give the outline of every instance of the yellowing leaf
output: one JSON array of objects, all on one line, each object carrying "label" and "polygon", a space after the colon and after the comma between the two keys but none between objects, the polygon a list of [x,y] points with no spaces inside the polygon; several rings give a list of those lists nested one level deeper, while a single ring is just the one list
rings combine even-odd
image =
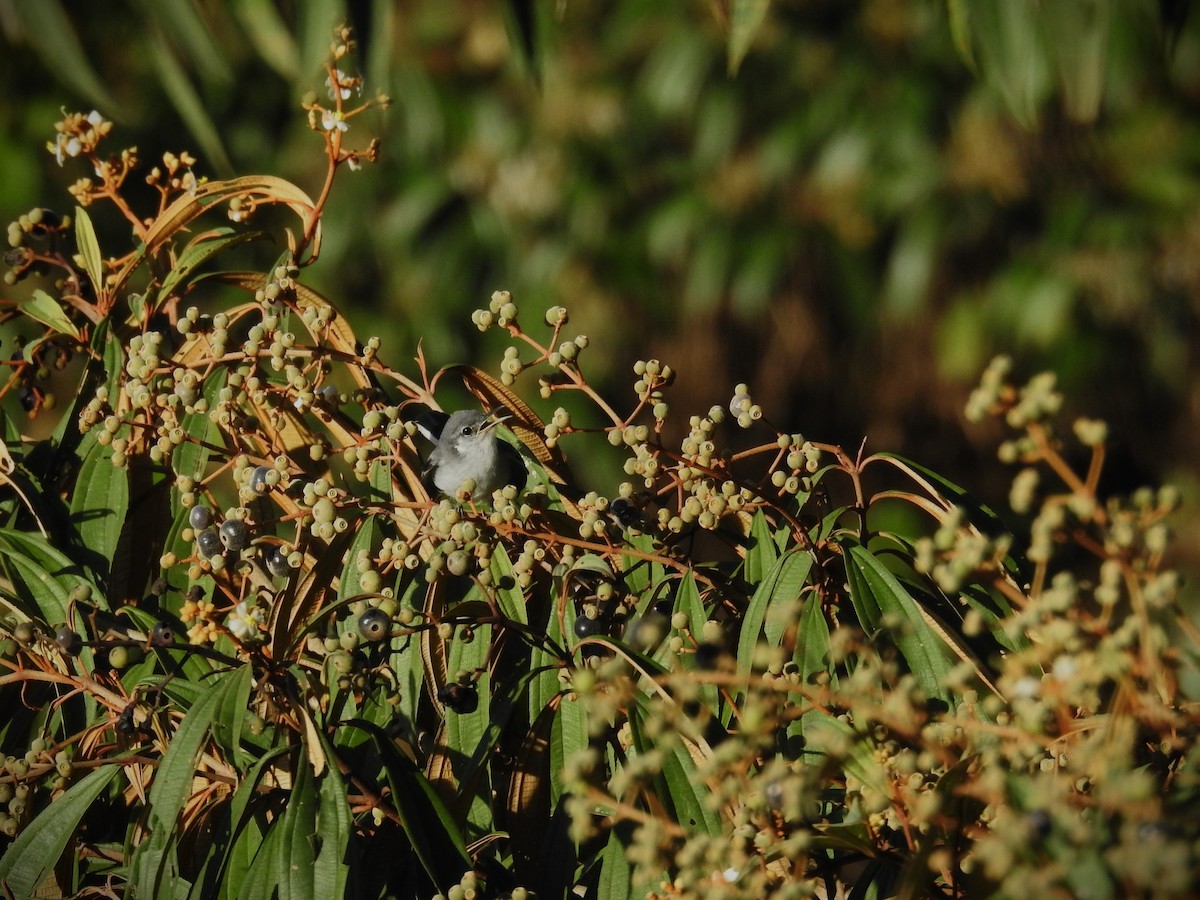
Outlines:
[{"label": "yellowing leaf", "polygon": [[71,321],[58,301],[41,289],[36,289],[31,299],[21,304],[21,311],[27,316],[45,325],[56,333],[67,334],[78,340],[82,338],[79,330]]},{"label": "yellowing leaf", "polygon": [[76,240],[80,254],[83,259],[84,266],[98,296],[103,292],[103,273],[101,252],[94,228],[85,209],[77,207],[75,211],[75,222]]}]

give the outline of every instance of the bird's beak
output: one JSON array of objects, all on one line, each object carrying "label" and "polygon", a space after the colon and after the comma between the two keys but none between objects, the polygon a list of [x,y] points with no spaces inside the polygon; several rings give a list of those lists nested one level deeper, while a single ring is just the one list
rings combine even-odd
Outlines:
[{"label": "bird's beak", "polygon": [[498,425],[512,418],[511,414],[500,414],[505,412],[501,406],[489,412],[486,424],[483,430],[489,431],[493,429]]}]

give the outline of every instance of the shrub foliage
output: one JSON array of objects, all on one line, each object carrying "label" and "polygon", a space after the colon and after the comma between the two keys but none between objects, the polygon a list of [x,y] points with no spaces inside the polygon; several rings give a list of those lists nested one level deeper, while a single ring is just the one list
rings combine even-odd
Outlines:
[{"label": "shrub foliage", "polygon": [[[344,123],[364,109],[360,82],[336,67],[352,46],[343,33],[328,71],[328,98],[305,101],[329,165],[318,199],[271,175],[206,181],[185,152],[144,166],[134,150],[108,151],[109,124],[97,115],[65,115],[49,148],[67,166],[83,163],[71,215],[36,208],[10,227],[7,280],[42,285],[1,313],[24,334],[5,388],[26,410],[6,417],[0,471],[0,691],[4,704],[0,882],[10,895],[233,897],[551,897],[576,889],[601,897],[983,896],[1186,896],[1197,875],[1197,706],[1186,697],[1198,635],[1178,606],[1179,577],[1164,565],[1173,490],[1103,497],[1104,423],[1059,424],[1061,397],[1044,374],[1017,388],[1003,359],[987,370],[967,417],[1000,416],[1013,431],[999,457],[1018,468],[1004,517],[935,473],[890,453],[855,453],[778,428],[742,384],[727,403],[679,423],[670,410],[671,366],[640,361],[628,403],[602,398],[586,380],[588,344],[559,306],[533,318],[502,291],[472,321],[512,337],[497,375],[469,367],[393,369],[302,276],[320,255],[323,207],[340,174],[378,152],[346,146]],[[446,379],[461,382],[485,409],[501,408],[529,471],[528,484],[483,498],[429,496],[421,478],[423,447],[412,423]],[[606,442],[623,452],[626,481],[604,494],[577,488],[562,450]],[[559,407],[544,421],[516,388],[534,377],[542,400],[575,393],[591,403],[586,415]],[[136,236],[131,251],[100,247],[91,217],[120,214]],[[236,264],[272,240],[287,247],[265,271]],[[52,420],[52,432],[33,439],[31,419]]]}]

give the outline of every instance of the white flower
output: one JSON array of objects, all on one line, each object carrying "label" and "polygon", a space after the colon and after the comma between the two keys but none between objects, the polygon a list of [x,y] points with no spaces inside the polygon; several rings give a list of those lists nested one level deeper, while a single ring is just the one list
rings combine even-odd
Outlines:
[{"label": "white flower", "polygon": [[362,164],[357,156],[351,156],[347,158],[348,167],[352,171],[357,171],[362,168]]},{"label": "white flower", "polygon": [[[350,98],[352,94],[352,88],[348,86],[353,83],[354,79],[339,70],[335,70],[336,79],[338,87],[337,93],[340,94],[340,99],[345,100]],[[335,93],[333,76],[327,76],[325,83],[328,92],[331,99],[338,99]]]},{"label": "white flower", "polygon": [[321,122],[323,129],[327,131],[335,131],[346,132],[348,129],[348,124],[338,112],[330,110],[323,110]]},{"label": "white flower", "polygon": [[86,117],[88,122],[93,126],[99,126],[104,120],[100,113],[93,109]]}]

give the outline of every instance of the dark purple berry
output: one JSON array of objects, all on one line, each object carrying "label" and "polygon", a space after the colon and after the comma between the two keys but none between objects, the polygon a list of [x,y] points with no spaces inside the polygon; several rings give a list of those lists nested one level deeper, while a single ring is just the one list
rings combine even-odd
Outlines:
[{"label": "dark purple berry", "polygon": [[263,464],[255,468],[251,474],[250,483],[251,489],[260,494],[268,492],[271,487],[268,481],[268,475],[271,469]]},{"label": "dark purple berry", "polygon": [[358,619],[358,631],[365,640],[378,642],[385,639],[390,635],[392,620],[383,610],[376,608],[369,608]]},{"label": "dark purple berry", "polygon": [[81,636],[76,631],[65,625],[57,629],[55,636],[55,640],[61,648],[67,655],[76,656],[82,651],[83,643]]},{"label": "dark purple berry", "polygon": [[622,526],[628,527],[638,522],[641,517],[640,512],[637,507],[624,498],[620,497],[612,499],[609,507],[614,516]]},{"label": "dark purple berry", "polygon": [[577,637],[584,638],[598,634],[603,631],[603,625],[599,618],[589,618],[585,615],[581,615],[576,618],[574,626],[574,631]]},{"label": "dark purple berry", "polygon": [[238,552],[249,545],[249,531],[244,523],[235,519],[231,519],[222,523],[219,530],[221,541],[227,549]]},{"label": "dark purple berry", "polygon": [[204,558],[210,558],[220,553],[222,549],[222,543],[220,538],[214,529],[208,528],[196,534],[196,544],[199,554]]},{"label": "dark purple berry", "polygon": [[276,545],[266,553],[265,564],[270,574],[276,577],[286,577],[291,573],[291,568],[288,562],[288,554],[281,545]]},{"label": "dark purple berry", "polygon": [[708,642],[702,642],[697,646],[694,657],[697,668],[704,670],[711,670],[715,668],[724,651],[720,645]]},{"label": "dark purple berry", "polygon": [[174,643],[175,632],[172,624],[165,620],[158,620],[154,625],[152,629],[151,636],[152,643],[158,646],[167,646]]},{"label": "dark purple berry", "polygon": [[458,683],[451,683],[439,688],[438,697],[445,706],[455,712],[462,714],[468,714],[475,711],[478,707],[478,693],[474,684],[465,685]]},{"label": "dark purple berry", "polygon": [[193,507],[189,514],[189,523],[193,529],[200,530],[207,528],[212,523],[212,515],[211,510],[206,506],[202,504]]}]

